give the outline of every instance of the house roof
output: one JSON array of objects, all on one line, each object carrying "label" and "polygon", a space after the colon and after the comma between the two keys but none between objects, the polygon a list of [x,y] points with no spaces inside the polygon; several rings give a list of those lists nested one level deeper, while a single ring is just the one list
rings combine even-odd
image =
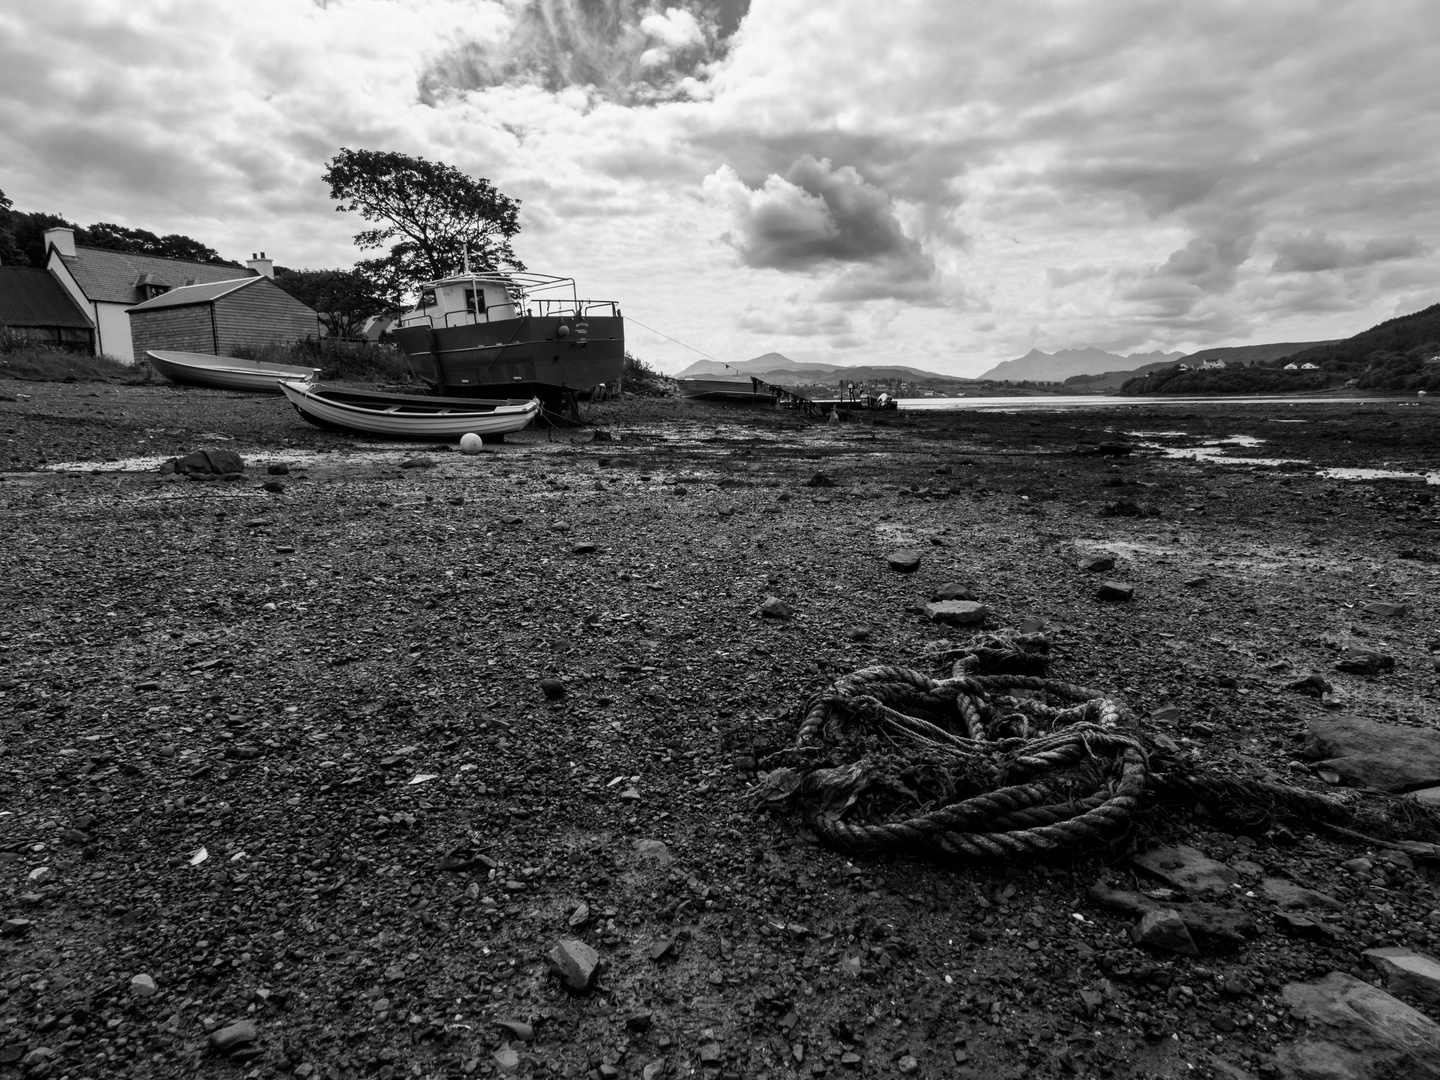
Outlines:
[{"label": "house roof", "polygon": [[266,279],[258,276],[178,287],[128,309],[129,313],[206,303]]},{"label": "house roof", "polygon": [[148,275],[146,282],[174,288],[182,287],[191,282],[203,284],[238,279],[252,279],[256,276],[253,271],[236,267],[134,254],[78,245],[74,256],[59,256],[89,300],[117,303],[138,304],[146,298],[139,285],[142,275]]},{"label": "house roof", "polygon": [[0,325],[19,327],[56,327],[93,329],[93,323],[65,289],[48,270],[24,267],[0,266]]}]

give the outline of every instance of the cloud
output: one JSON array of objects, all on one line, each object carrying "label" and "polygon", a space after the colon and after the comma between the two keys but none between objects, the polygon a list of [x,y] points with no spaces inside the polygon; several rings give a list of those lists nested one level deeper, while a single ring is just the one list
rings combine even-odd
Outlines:
[{"label": "cloud", "polygon": [[843,272],[824,287],[819,299],[857,301],[890,297],[919,299],[934,297],[936,263],[902,227],[890,196],[849,166],[833,167],[831,161],[805,155],[794,161],[784,175],[770,174],[758,188],[748,187],[728,165],[705,178],[706,194],[729,210],[733,226],[722,238],[749,268],[807,273],[839,269]]},{"label": "cloud", "polygon": [[496,32],[476,32],[430,61],[418,80],[422,99],[435,104],[453,95],[513,83],[533,84],[553,93],[569,88],[584,88],[606,101],[637,105],[706,96],[705,84],[715,63],[727,54],[730,40],[748,9],[750,0],[682,0],[663,9],[639,0],[508,0],[506,24]]},{"label": "cloud", "polygon": [[1377,263],[1417,257],[1426,253],[1427,247],[1415,236],[1405,236],[1373,238],[1353,247],[1328,236],[1318,229],[1313,229],[1307,233],[1286,237],[1275,243],[1276,256],[1271,270],[1278,273],[1298,272],[1311,273],[1372,265]]}]

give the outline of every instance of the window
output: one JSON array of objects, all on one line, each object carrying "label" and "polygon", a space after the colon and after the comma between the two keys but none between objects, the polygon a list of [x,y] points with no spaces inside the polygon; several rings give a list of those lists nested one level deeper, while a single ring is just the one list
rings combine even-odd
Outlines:
[{"label": "window", "polygon": [[436,295],[434,289],[425,289],[420,295],[419,306],[423,308],[427,308],[436,306]]},{"label": "window", "polygon": [[485,293],[482,289],[466,288],[465,293],[466,309],[472,311],[477,315],[483,315],[486,311]]}]

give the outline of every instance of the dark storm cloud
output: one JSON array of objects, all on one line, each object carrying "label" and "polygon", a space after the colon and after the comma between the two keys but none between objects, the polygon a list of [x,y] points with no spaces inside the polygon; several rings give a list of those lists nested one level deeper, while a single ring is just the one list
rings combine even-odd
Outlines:
[{"label": "dark storm cloud", "polygon": [[1426,247],[1414,236],[1373,238],[1353,247],[1318,230],[1312,230],[1306,234],[1285,238],[1276,243],[1276,258],[1272,268],[1276,272],[1298,272],[1311,273],[1363,266],[1420,256],[1426,253]]},{"label": "dark storm cloud", "polygon": [[856,301],[889,297],[919,298],[930,294],[936,273],[935,261],[904,231],[889,193],[865,181],[852,166],[833,167],[830,161],[806,155],[793,162],[783,175],[770,175],[758,189],[746,184],[727,168],[707,179],[707,187],[727,203],[733,225],[723,238],[738,254],[743,264],[752,268],[804,273],[856,267],[828,283],[821,298]]},{"label": "dark storm cloud", "polygon": [[533,84],[553,93],[570,87],[592,88],[602,99],[625,104],[646,104],[690,96],[691,87],[707,78],[709,66],[726,54],[731,40],[748,10],[750,0],[679,0],[667,5],[633,0],[524,0],[513,5],[510,30],[499,38],[467,41],[432,61],[420,77],[421,99],[434,102],[458,91],[477,90],[512,83]]}]

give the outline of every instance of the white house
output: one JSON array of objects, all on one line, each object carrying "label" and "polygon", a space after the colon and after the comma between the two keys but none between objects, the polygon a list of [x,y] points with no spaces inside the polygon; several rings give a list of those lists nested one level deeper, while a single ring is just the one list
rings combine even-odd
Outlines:
[{"label": "white house", "polygon": [[1293,362],[1285,364],[1283,370],[1290,371],[1300,370],[1299,369],[1298,365]]},{"label": "white house", "polygon": [[273,278],[273,262],[261,255],[248,261],[246,269],[214,264],[141,255],[76,245],[73,228],[54,228],[46,231],[47,267],[96,326],[95,351],[131,364],[135,360],[128,309],[178,287],[265,276]]},{"label": "white house", "polygon": [[1222,370],[1226,368],[1226,362],[1220,359],[1202,361],[1201,370]]},{"label": "white house", "polygon": [[1310,371],[1319,370],[1319,366],[1311,362],[1306,362],[1305,364],[1301,365],[1300,370]]}]

